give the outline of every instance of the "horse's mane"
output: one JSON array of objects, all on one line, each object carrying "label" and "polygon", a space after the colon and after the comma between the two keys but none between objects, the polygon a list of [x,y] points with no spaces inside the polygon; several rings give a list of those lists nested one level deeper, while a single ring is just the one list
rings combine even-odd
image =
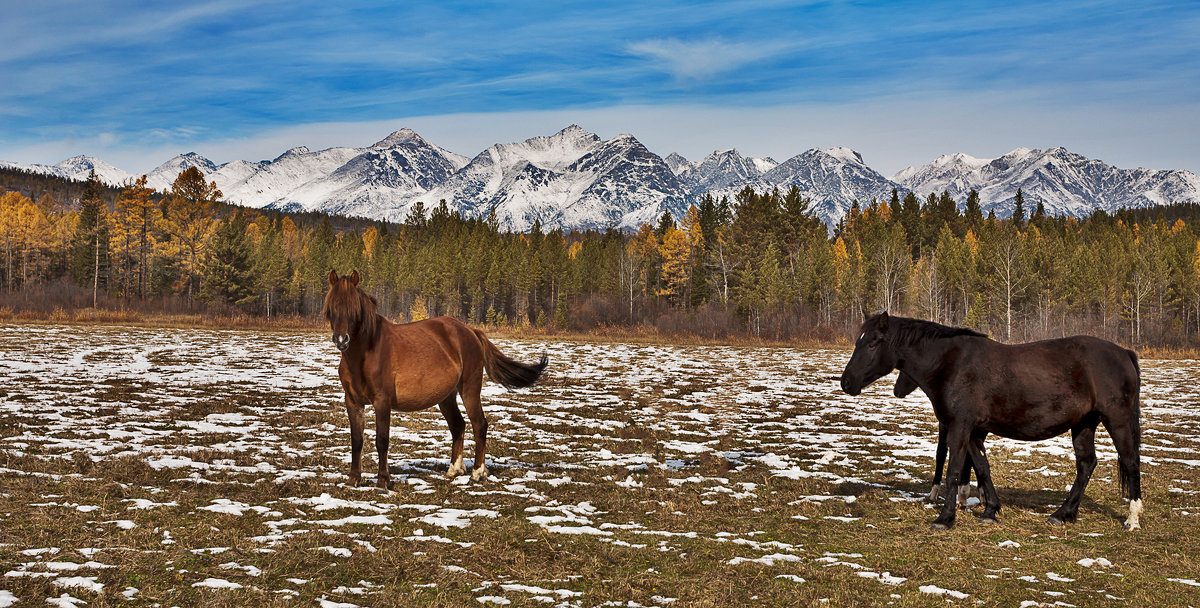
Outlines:
[{"label": "horse's mane", "polygon": [[378,305],[376,299],[348,281],[344,279],[345,283],[331,289],[326,298],[324,305],[323,314],[330,316],[344,316],[349,318],[353,324],[358,324],[358,336],[369,346],[374,345],[380,329],[378,312]]},{"label": "horse's mane", "polygon": [[987,337],[987,335],[968,328],[947,326],[930,321],[900,317],[889,317],[889,333],[894,344],[903,344],[910,345],[923,343],[932,340],[962,336]]}]

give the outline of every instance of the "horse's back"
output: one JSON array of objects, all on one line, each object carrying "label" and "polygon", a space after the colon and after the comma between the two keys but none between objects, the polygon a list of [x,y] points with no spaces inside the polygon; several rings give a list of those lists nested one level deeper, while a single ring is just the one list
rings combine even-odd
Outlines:
[{"label": "horse's back", "polygon": [[964,339],[953,375],[951,399],[978,403],[977,414],[991,433],[1023,440],[1042,439],[1060,434],[1094,411],[1106,418],[1128,410],[1131,403],[1136,405],[1139,382],[1135,354],[1115,344],[1092,336],[1074,336],[1021,344],[1004,344],[984,338]]}]

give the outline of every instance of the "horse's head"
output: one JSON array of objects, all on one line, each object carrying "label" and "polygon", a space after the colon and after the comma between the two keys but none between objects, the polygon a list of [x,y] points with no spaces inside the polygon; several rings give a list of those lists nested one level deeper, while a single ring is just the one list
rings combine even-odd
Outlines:
[{"label": "horse's head", "polygon": [[344,352],[348,349],[354,336],[362,335],[369,338],[374,335],[376,324],[376,305],[374,300],[358,288],[360,279],[357,269],[348,277],[339,277],[335,270],[329,274],[330,289],[326,296],[322,313],[329,322],[332,332],[332,340],[339,351]]},{"label": "horse's head", "polygon": [[859,336],[855,344],[855,349],[841,377],[841,389],[851,395],[858,395],[864,387],[892,371],[895,367],[894,353],[888,346],[889,317],[886,312],[867,318],[861,327]]},{"label": "horse's head", "polygon": [[901,372],[897,378],[893,393],[896,397],[903,398],[910,394],[919,387],[914,379],[905,373]]}]

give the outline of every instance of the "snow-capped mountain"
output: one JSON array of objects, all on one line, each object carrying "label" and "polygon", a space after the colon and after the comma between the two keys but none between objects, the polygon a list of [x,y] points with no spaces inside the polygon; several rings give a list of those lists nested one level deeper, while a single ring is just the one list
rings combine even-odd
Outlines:
[{"label": "snow-capped mountain", "polygon": [[[255,162],[240,160],[218,165],[193,152],[177,156],[148,173],[149,186],[168,190],[180,171],[195,166],[220,188],[228,201],[248,206],[317,211],[400,221],[418,201],[430,209],[444,199],[451,208],[472,218],[494,213],[503,228],[524,231],[538,221],[546,228],[635,228],[670,211],[677,219],[706,193],[732,198],[747,185],[759,191],[796,187],[813,201],[814,213],[833,226],[857,199],[861,204],[890,197],[892,189],[924,195],[946,191],[962,204],[971,188],[979,192],[983,209],[1009,216],[1017,188],[1022,188],[1030,211],[1040,200],[1050,213],[1084,215],[1099,207],[1106,210],[1200,201],[1200,176],[1179,170],[1122,169],[1057,148],[1038,150],[1019,148],[996,159],[982,159],[963,154],[944,155],[923,166],[906,168],[888,179],[869,167],[858,152],[842,147],[809,150],[780,163],[768,158],[747,158],[734,149],[717,150],[695,163],[674,152],[662,159],[628,133],[606,140],[573,124],[556,133],[489,147],[470,159],[440,148],[409,129],[402,129],[365,148],[338,147],[315,151],[300,145],[274,159]],[[83,180],[93,168],[101,180],[114,186],[132,182],[133,176],[97,158],[77,156],[52,166],[0,162],[0,166]]]},{"label": "snow-capped mountain", "polygon": [[672,172],[681,179],[686,180],[691,172],[695,170],[697,164],[690,161],[676,152],[671,152],[664,160]]},{"label": "snow-capped mountain", "polygon": [[157,167],[147,174],[147,187],[159,190],[169,190],[180,173],[189,168],[196,167],[207,176],[217,170],[217,165],[208,159],[194,152],[180,154]]},{"label": "snow-capped mountain", "polygon": [[[467,163],[467,159],[428,142],[410,129],[401,129],[366,149],[360,150],[331,172],[301,184],[286,194],[268,203],[277,206],[298,206],[304,209],[368,217],[390,217],[398,209],[442,183]],[[331,153],[331,149],[318,154],[330,153],[325,156],[336,161],[341,159],[341,154]],[[312,157],[312,153],[298,153],[298,155]]]},{"label": "snow-capped mountain", "polygon": [[90,172],[94,170],[99,180],[110,185],[121,185],[133,180],[132,175],[102,160],[89,156],[77,155],[54,165],[33,164],[29,165],[0,161],[0,168],[5,168],[29,171],[79,181],[87,180]]},{"label": "snow-capped mountain", "polygon": [[906,168],[893,176],[893,180],[922,196],[945,191],[961,202],[972,188],[979,193],[981,205],[985,211],[994,210],[1001,218],[1010,215],[1016,191],[1020,188],[1025,198],[1027,214],[1041,200],[1048,213],[1081,216],[1099,208],[1110,212],[1123,207],[1140,207],[1200,201],[1200,177],[1188,171],[1176,170],[1122,169],[1056,147],[1048,149],[1018,148],[996,159],[979,159],[962,154],[941,156],[925,166]]},{"label": "snow-capped mountain", "polygon": [[688,177],[688,183],[695,190],[704,192],[753,183],[759,180],[763,173],[758,164],[752,159],[743,156],[735,149],[713,151],[696,165]]},{"label": "snow-capped mountain", "polygon": [[631,134],[623,133],[571,164],[565,171],[581,176],[579,183],[587,185],[578,198],[564,207],[555,224],[559,225],[602,228],[611,224],[621,228],[636,228],[642,224],[653,222],[668,210],[676,218],[682,218],[692,198],[688,188],[675,175],[661,158],[648,150]]},{"label": "snow-capped mountain", "polygon": [[[548,228],[599,228],[608,226],[635,227],[641,223],[642,216],[661,215],[663,210],[670,210],[679,217],[689,201],[689,192],[663,160],[649,151],[630,134],[622,134],[606,142],[575,124],[550,136],[532,138],[522,142],[493,145],[479,154],[441,185],[428,193],[426,204],[443,199],[461,212],[474,216],[485,216],[494,211],[501,226],[513,230],[527,230],[536,220]],[[403,214],[397,213],[392,217],[399,220]]]},{"label": "snow-capped mountain", "polygon": [[803,195],[812,200],[814,213],[829,225],[833,225],[842,218],[856,200],[865,206],[873,199],[887,199],[893,188],[903,189],[866,165],[858,152],[841,146],[825,150],[812,149],[791,158],[762,173],[756,180],[742,183],[733,182],[727,187],[710,190],[714,196],[733,196],[747,184],[759,191],[776,188],[783,192],[795,185]]}]

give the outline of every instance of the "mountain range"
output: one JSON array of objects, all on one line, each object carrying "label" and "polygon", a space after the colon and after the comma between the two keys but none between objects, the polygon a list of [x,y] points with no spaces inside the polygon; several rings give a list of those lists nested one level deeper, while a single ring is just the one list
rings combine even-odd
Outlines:
[{"label": "mountain range", "polygon": [[[845,147],[807,150],[784,161],[743,156],[735,148],[715,151],[699,161],[690,161],[675,152],[661,158],[627,132],[606,141],[574,124],[552,135],[493,145],[469,159],[444,149],[403,128],[367,148],[338,147],[313,151],[301,145],[269,161],[234,161],[219,165],[193,152],[176,156],[147,174],[148,186],[166,191],[181,171],[195,166],[219,186],[228,201],[247,206],[302,210],[402,221],[416,201],[432,208],[440,199],[467,216],[485,216],[493,212],[501,227],[524,232],[536,221],[547,228],[635,228],[670,211],[677,219],[706,193],[731,197],[747,185],[757,190],[797,188],[813,202],[814,212],[829,225],[837,223],[856,200],[863,204],[890,197],[892,190],[924,196],[945,191],[962,204],[971,189],[978,191],[983,209],[1004,217],[1011,214],[1016,192],[1020,187],[1031,210],[1039,200],[1049,213],[1082,216],[1094,210],[1200,202],[1200,176],[1185,170],[1123,169],[1058,148],[1042,149],[1018,148],[996,159],[982,159],[959,153],[942,156],[925,165],[906,168],[887,178],[867,165],[860,153]],[[92,169],[102,181],[115,185],[131,182],[134,176],[99,159],[78,155],[55,165],[24,165],[0,161],[1,166],[84,180]]]}]

